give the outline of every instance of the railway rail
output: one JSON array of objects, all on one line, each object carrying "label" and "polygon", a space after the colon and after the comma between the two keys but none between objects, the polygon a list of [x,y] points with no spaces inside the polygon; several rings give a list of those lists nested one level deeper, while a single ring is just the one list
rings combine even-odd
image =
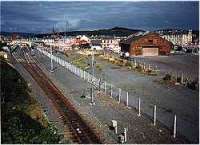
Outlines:
[{"label": "railway rail", "polygon": [[18,55],[16,51],[16,54],[19,58],[24,59],[24,62],[20,62],[23,66],[31,75],[38,84],[52,101],[56,109],[59,113],[64,123],[69,129],[72,136],[72,141],[75,143],[82,143],[89,144],[94,143],[98,144],[101,143],[100,138],[98,135],[93,132],[93,131],[86,123],[81,117],[78,113],[76,109],[72,104],[61,92],[45,74],[37,64],[33,58],[29,55],[27,51],[23,50],[23,53],[19,54]]}]

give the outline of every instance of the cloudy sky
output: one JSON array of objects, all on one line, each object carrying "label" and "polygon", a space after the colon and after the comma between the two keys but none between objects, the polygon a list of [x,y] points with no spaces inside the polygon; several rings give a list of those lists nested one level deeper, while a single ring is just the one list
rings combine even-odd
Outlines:
[{"label": "cloudy sky", "polygon": [[57,31],[62,31],[66,29],[66,28],[71,31],[74,30],[91,30],[105,28],[111,28],[117,26],[130,28],[137,29],[152,30],[166,28],[198,29],[198,2],[42,2],[36,1],[38,2],[1,2],[1,31],[18,32],[35,32],[39,33],[52,31],[53,25]]}]

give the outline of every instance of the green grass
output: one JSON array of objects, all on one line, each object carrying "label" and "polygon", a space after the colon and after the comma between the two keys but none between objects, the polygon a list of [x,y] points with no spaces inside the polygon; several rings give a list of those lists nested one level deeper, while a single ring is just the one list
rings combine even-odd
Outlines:
[{"label": "green grass", "polygon": [[2,58],[0,59],[1,77],[1,128],[2,126],[1,133],[1,142],[8,144],[17,143],[22,144],[27,143],[25,144],[38,143],[59,143],[61,136],[57,134],[56,128],[49,124],[43,115],[41,107],[34,98],[30,97],[28,92],[30,91],[25,81],[16,70],[6,63],[6,61]]}]

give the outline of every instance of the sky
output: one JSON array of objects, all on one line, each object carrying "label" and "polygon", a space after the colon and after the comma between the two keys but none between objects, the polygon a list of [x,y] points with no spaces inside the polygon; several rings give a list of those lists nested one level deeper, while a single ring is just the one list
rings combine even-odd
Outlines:
[{"label": "sky", "polygon": [[170,1],[166,2],[100,2],[54,2],[42,1],[28,2],[20,1],[16,2],[3,1],[1,4],[1,31],[12,32],[21,32],[42,33],[51,32],[54,26],[56,31],[63,31],[90,30],[117,27],[123,27],[135,29],[141,29],[150,31],[158,29],[165,29],[169,28],[176,29],[198,29],[199,25],[199,11],[198,2],[183,2],[185,1],[174,2]]}]

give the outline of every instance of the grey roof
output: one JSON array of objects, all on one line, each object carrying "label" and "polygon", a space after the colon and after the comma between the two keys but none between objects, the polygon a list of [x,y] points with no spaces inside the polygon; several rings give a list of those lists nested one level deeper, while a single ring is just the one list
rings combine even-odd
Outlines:
[{"label": "grey roof", "polygon": [[119,42],[122,44],[131,44],[132,42],[137,40],[147,35],[152,34],[157,34],[159,37],[159,34],[154,32],[148,32],[141,34],[137,35],[133,35],[135,34],[129,36],[127,39],[124,39]]},{"label": "grey roof", "polygon": [[101,42],[101,40],[99,39],[95,39],[91,40],[91,43],[94,44],[100,44]]},{"label": "grey roof", "polygon": [[130,35],[125,39],[123,39],[119,42],[125,44],[131,44],[131,42],[132,42],[139,39],[140,38],[141,38],[150,32],[146,32],[144,33],[138,33]]}]

